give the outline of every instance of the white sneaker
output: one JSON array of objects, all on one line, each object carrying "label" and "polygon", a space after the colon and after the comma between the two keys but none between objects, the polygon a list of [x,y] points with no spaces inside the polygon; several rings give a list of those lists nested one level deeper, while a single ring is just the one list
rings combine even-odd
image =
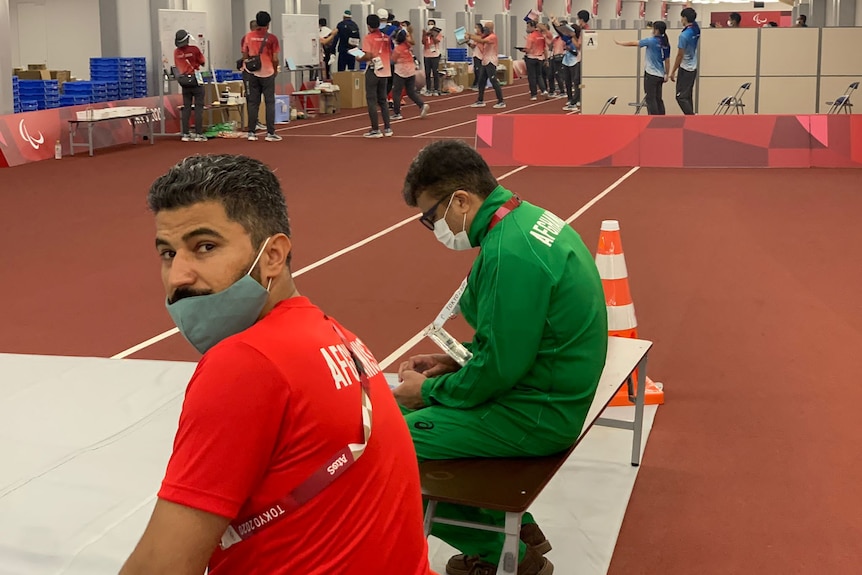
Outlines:
[{"label": "white sneaker", "polygon": [[248,141],[257,141],[258,139],[257,135],[254,132],[250,132],[247,137]]},{"label": "white sneaker", "polygon": [[274,134],[267,134],[265,138],[266,141],[273,142],[278,141],[282,141],[282,137],[280,135]]},{"label": "white sneaker", "polygon": [[532,101],[536,101],[537,100],[537,96],[531,96],[530,100]]},{"label": "white sneaker", "polygon": [[196,134],[194,137],[194,141],[200,142],[204,142],[208,141],[208,137],[203,134]]},{"label": "white sneaker", "polygon": [[388,128],[383,131],[383,135],[386,137],[392,137],[394,134],[393,130],[390,128]]},{"label": "white sneaker", "polygon": [[421,110],[420,114],[420,118],[426,118],[430,109],[430,105],[426,104],[424,104]]},{"label": "white sneaker", "polygon": [[403,120],[403,115],[401,114],[394,114],[396,115],[391,115],[390,118],[392,120]]},{"label": "white sneaker", "polygon": [[191,135],[187,134],[183,134],[181,140],[181,141],[185,142],[189,142],[193,140],[192,139]]},{"label": "white sneaker", "polygon": [[485,107],[486,103],[482,101],[478,101],[470,105],[470,107],[478,108],[481,107]]},{"label": "white sneaker", "polygon": [[506,106],[505,102],[499,102],[492,107],[496,109],[501,109],[506,108]]},{"label": "white sneaker", "polygon": [[363,135],[363,137],[368,138],[381,138],[383,137],[383,133],[381,131],[377,130],[371,130]]}]

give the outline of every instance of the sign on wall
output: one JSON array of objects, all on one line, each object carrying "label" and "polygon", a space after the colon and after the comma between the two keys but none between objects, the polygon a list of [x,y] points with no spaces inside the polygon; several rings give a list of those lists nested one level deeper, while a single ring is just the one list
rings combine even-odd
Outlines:
[{"label": "sign on wall", "polygon": [[[792,26],[792,11],[742,11],[738,12],[741,17],[740,27],[758,28],[766,26],[770,22],[775,22],[780,27],[788,27]],[[727,27],[727,23],[731,12],[711,12],[710,22],[717,27]]]}]

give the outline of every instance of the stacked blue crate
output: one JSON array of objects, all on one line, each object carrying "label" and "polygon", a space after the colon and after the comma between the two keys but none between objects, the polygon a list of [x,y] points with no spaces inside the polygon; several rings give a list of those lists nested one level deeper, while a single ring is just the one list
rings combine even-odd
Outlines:
[{"label": "stacked blue crate", "polygon": [[134,83],[133,92],[135,98],[140,98],[147,97],[148,93],[147,72],[146,58],[142,57],[135,58],[132,58],[133,64]]},{"label": "stacked blue crate", "polygon": [[23,99],[21,102],[21,112],[37,111],[39,109],[38,102],[34,100]]},{"label": "stacked blue crate", "polygon": [[13,75],[12,80],[13,104],[13,113],[17,113],[21,112],[20,94],[19,90],[18,77]]},{"label": "stacked blue crate", "polygon": [[467,62],[472,60],[468,56],[468,48],[447,48],[447,62]]},{"label": "stacked blue crate", "polygon": [[107,92],[107,99],[114,100],[123,100],[147,96],[146,58],[90,58],[90,69],[91,81],[104,84]]},{"label": "stacked blue crate", "polygon": [[220,83],[228,81],[233,78],[233,71],[228,69],[215,69],[214,71],[215,77],[215,81]]},{"label": "stacked blue crate", "polygon": [[103,82],[84,81],[64,82],[64,94],[60,101],[71,102],[64,105],[74,105],[95,103],[108,101],[107,83]]},{"label": "stacked blue crate", "polygon": [[18,84],[23,111],[25,101],[28,102],[27,109],[32,108],[32,103],[35,102],[39,110],[56,108],[60,107],[59,96],[60,98],[58,80],[19,80]]}]

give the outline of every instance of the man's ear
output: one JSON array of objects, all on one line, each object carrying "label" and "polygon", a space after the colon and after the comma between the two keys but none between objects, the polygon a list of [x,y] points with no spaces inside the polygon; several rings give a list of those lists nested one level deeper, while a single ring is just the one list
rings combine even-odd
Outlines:
[{"label": "man's ear", "polygon": [[268,243],[262,256],[261,261],[261,272],[263,277],[275,277],[281,274],[287,265],[288,256],[292,248],[292,244],[289,238],[283,232],[273,236]]},{"label": "man's ear", "polygon": [[469,212],[474,202],[475,196],[466,190],[456,190],[454,197],[452,207],[456,213],[463,214]]}]

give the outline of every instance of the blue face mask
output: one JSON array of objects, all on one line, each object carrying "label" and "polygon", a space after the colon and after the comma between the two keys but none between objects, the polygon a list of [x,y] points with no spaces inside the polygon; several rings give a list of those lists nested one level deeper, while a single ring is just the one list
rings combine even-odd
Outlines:
[{"label": "blue face mask", "polygon": [[223,291],[206,295],[187,297],[172,304],[166,301],[167,310],[181,333],[202,355],[217,343],[250,327],[256,322],[268,298],[269,292],[269,285],[265,288],[249,274],[257,264],[268,242],[268,237],[247,274]]}]

